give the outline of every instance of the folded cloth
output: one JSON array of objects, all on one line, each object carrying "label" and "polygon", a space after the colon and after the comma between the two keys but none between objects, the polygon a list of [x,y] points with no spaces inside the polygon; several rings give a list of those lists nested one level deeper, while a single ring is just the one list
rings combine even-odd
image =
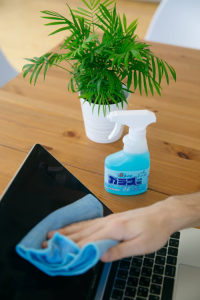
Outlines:
[{"label": "folded cloth", "polygon": [[102,204],[92,195],[90,194],[71,204],[57,210],[50,214],[33,228],[19,243],[16,247],[16,250],[19,255],[30,262],[45,273],[51,276],[69,276],[82,274],[94,266],[98,261],[102,255],[106,252],[108,248],[112,247],[118,243],[118,241],[110,240],[103,240],[86,244],[84,247],[80,248],[77,244],[67,237],[57,232],[54,235],[48,242],[48,247],[42,250],[41,243],[46,240],[47,232],[59,229],[73,223],[91,219],[98,218],[103,216],[103,209]]}]

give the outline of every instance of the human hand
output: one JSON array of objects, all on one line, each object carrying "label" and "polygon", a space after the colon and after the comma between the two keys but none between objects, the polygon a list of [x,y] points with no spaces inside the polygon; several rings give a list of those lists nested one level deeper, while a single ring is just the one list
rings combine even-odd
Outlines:
[{"label": "human hand", "polygon": [[[62,229],[58,230],[59,233],[65,235],[77,243],[81,247],[90,242],[94,242],[99,240],[110,239],[118,240],[120,243],[110,249],[100,258],[104,262],[109,262],[130,256],[141,255],[154,252],[165,245],[170,235],[174,232],[171,220],[170,221],[171,216],[165,201],[162,201],[148,207],[132,210],[126,212],[110,215],[106,217],[72,224]],[[49,239],[54,235],[55,231],[47,233],[47,238]],[[47,242],[42,242],[43,249],[47,246]]]}]

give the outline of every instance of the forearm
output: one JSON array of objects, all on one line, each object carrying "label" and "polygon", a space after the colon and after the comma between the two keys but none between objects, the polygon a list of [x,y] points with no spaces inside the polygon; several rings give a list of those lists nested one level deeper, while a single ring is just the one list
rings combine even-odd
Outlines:
[{"label": "forearm", "polygon": [[166,216],[169,220],[169,225],[172,231],[176,231],[187,228],[200,226],[200,192],[197,193],[184,195],[182,195],[172,196],[168,198],[163,202]]},{"label": "forearm", "polygon": [[[200,193],[196,193],[194,194],[176,196],[172,196],[163,201],[158,202],[150,206],[112,215],[106,217],[73,224],[59,230],[60,233],[65,235],[74,241],[81,247],[90,242],[93,242],[101,240],[112,239],[120,241],[117,245],[109,249],[101,258],[102,261],[109,262],[126,257],[153,253],[165,245],[171,234],[181,229],[200,226]],[[50,232],[47,236],[48,239],[52,237],[55,232]],[[47,243],[45,240],[43,247],[47,247]]]}]

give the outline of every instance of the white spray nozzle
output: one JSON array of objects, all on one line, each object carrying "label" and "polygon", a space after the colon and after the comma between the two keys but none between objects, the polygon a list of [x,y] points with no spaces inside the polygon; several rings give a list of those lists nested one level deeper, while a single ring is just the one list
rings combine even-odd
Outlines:
[{"label": "white spray nozzle", "polygon": [[118,134],[121,127],[121,125],[127,125],[129,128],[129,135],[130,139],[135,140],[139,140],[146,137],[146,128],[149,124],[157,122],[156,121],[156,117],[154,113],[150,111],[146,110],[130,110],[128,111],[118,111],[110,112],[110,113],[107,117],[111,122],[115,122],[116,124],[112,132],[109,136],[108,138],[110,139],[114,137]]}]

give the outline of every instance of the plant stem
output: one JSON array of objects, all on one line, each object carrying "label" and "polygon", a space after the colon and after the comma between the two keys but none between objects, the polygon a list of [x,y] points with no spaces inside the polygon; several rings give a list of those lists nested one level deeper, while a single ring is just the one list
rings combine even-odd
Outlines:
[{"label": "plant stem", "polygon": [[53,65],[55,65],[55,66],[65,70],[69,72],[71,72],[71,71],[65,68],[58,65],[54,63]]}]

